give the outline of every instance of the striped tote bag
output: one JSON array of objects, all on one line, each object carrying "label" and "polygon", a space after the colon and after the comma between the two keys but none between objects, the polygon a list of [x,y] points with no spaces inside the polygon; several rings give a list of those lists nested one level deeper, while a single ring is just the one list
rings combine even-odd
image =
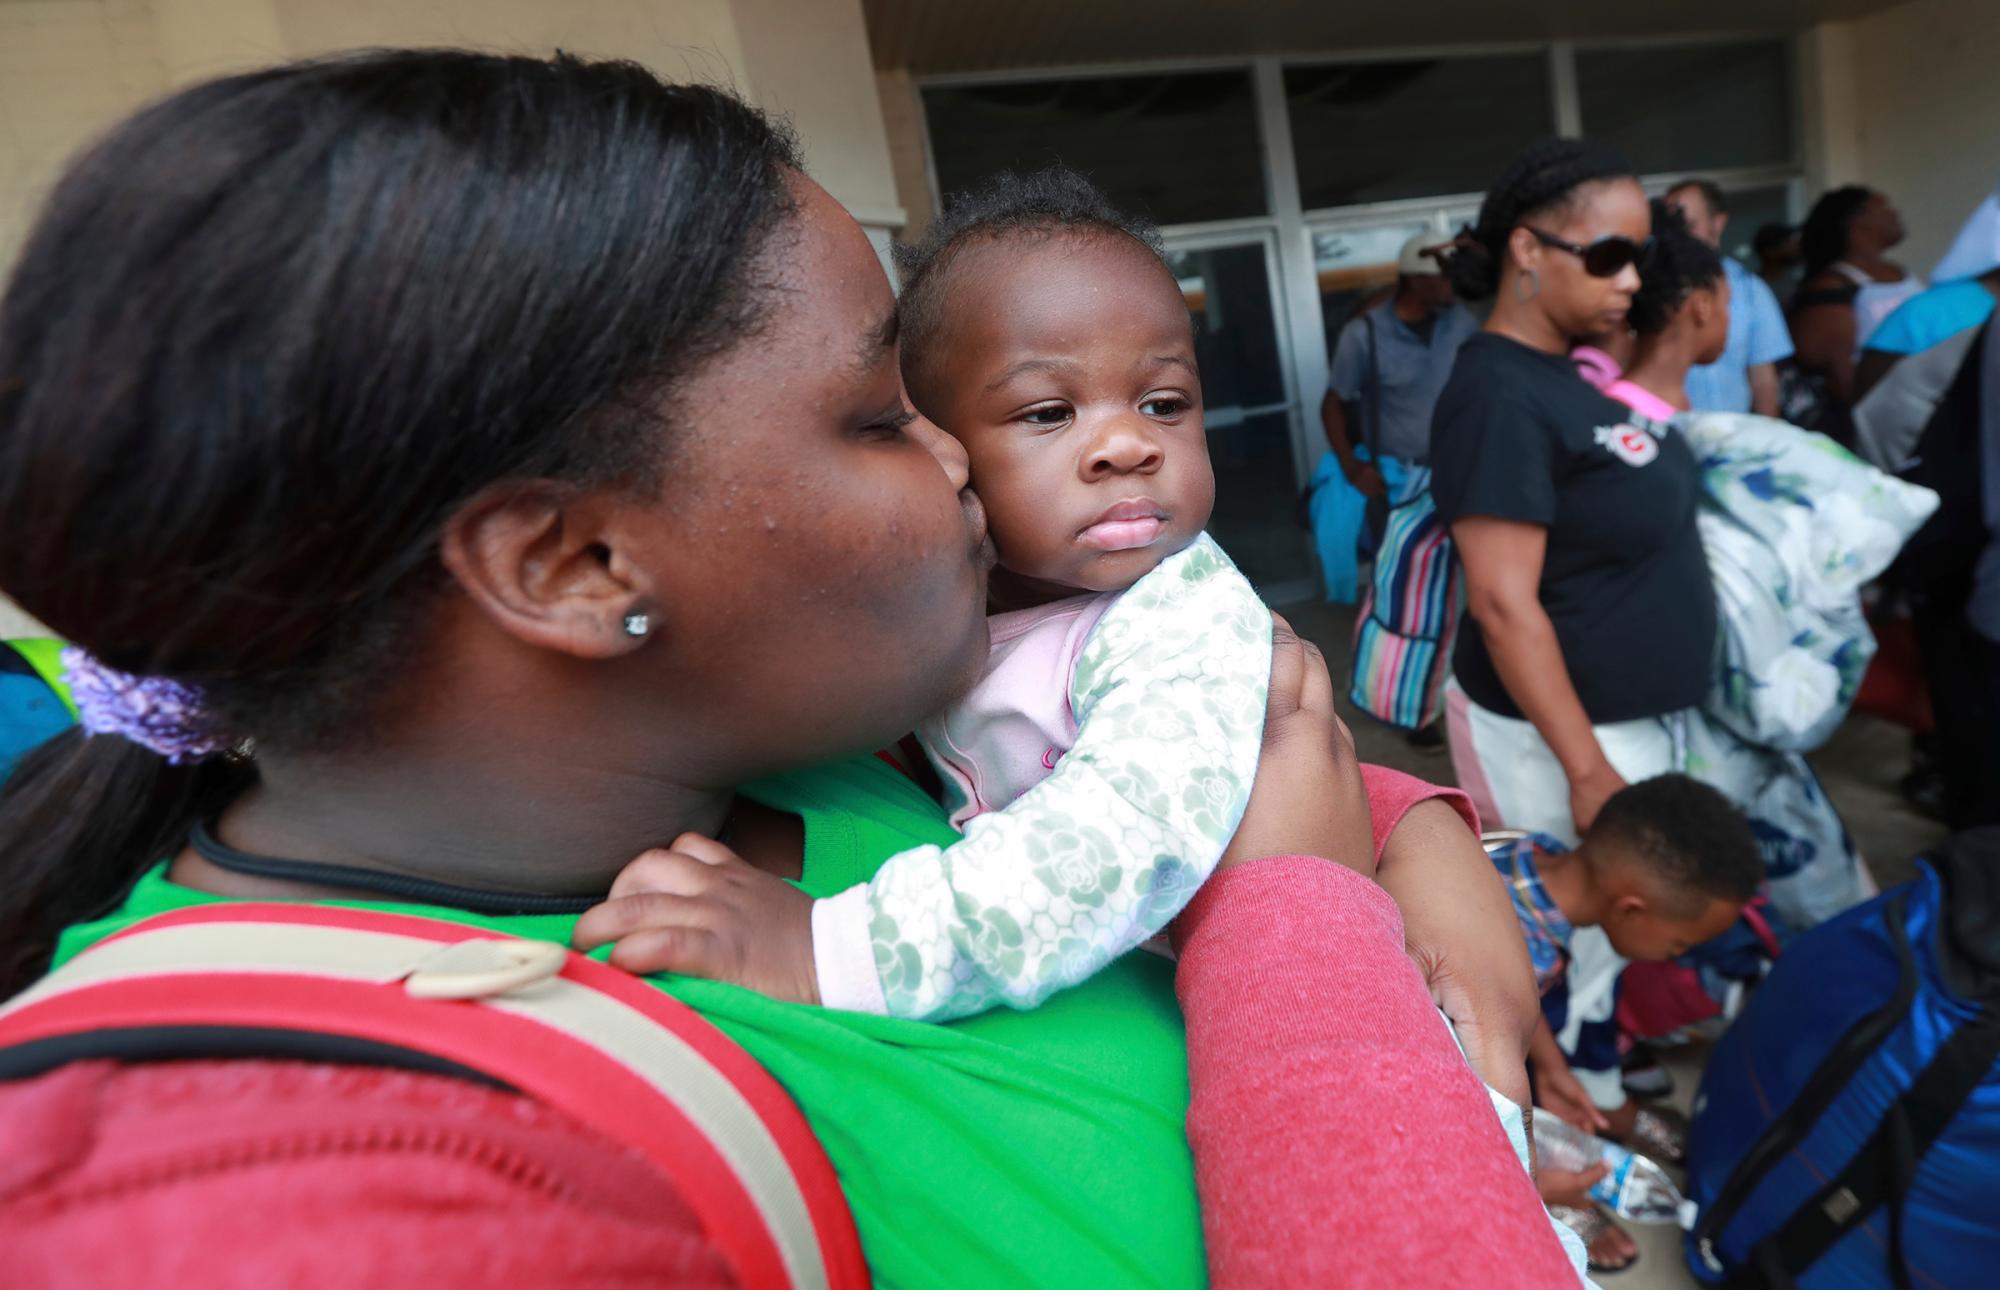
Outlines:
[{"label": "striped tote bag", "polygon": [[1429,725],[1442,714],[1442,688],[1449,673],[1451,648],[1462,609],[1461,580],[1449,534],[1433,504],[1429,488],[1430,470],[1413,467],[1396,487],[1370,584],[1357,619],[1349,697],[1359,709],[1389,724],[1412,730]]}]

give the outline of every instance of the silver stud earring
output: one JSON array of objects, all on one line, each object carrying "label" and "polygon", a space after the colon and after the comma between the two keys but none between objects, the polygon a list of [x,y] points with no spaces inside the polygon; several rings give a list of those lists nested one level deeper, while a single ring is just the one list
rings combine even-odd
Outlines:
[{"label": "silver stud earring", "polygon": [[646,637],[650,632],[651,624],[649,615],[643,612],[632,612],[623,617],[623,631],[629,637],[637,639]]}]

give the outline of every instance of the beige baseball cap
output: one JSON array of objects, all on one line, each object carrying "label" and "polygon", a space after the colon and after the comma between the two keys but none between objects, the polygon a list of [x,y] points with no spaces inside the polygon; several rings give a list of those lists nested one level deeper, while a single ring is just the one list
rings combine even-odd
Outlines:
[{"label": "beige baseball cap", "polygon": [[1441,237],[1432,231],[1414,235],[1405,241],[1399,253],[1397,267],[1398,275],[1413,276],[1438,276],[1443,271],[1437,257],[1423,253],[1449,244],[1449,239]]}]

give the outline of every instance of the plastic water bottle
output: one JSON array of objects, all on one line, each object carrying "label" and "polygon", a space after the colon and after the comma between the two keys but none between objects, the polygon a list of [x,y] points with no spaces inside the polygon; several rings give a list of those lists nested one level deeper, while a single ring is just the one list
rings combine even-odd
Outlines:
[{"label": "plastic water bottle", "polygon": [[1660,1165],[1648,1158],[1576,1128],[1547,1111],[1538,1111],[1532,1124],[1538,1158],[1543,1165],[1570,1171],[1581,1171],[1601,1161],[1610,1166],[1610,1172],[1591,1187],[1589,1194],[1628,1220],[1643,1223],[1680,1223],[1684,1201],[1675,1184]]}]

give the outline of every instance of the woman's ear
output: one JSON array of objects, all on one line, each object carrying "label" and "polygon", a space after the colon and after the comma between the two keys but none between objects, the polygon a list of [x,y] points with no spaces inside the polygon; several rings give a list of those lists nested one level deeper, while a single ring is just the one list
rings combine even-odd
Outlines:
[{"label": "woman's ear", "polygon": [[1509,258],[1516,268],[1523,272],[1539,270],[1546,247],[1524,226],[1517,226],[1510,232],[1507,245]]},{"label": "woman's ear", "polygon": [[442,561],[466,593],[498,627],[526,643],[582,658],[603,659],[628,654],[644,644],[658,615],[654,589],[641,570],[615,557],[607,532],[612,509],[605,499],[547,479],[494,486],[464,505],[446,522],[440,544]]}]

